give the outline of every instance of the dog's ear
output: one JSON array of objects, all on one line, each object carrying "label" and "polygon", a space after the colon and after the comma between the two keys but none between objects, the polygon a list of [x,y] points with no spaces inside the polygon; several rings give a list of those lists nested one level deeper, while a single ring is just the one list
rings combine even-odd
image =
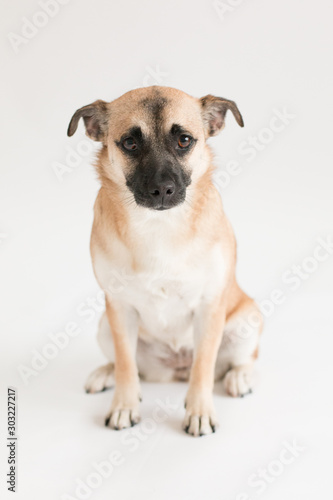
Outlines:
[{"label": "dog's ear", "polygon": [[227,111],[230,110],[233,114],[239,126],[243,127],[244,125],[243,119],[241,114],[239,111],[235,102],[219,97],[214,96],[209,94],[209,95],[202,97],[200,101],[202,108],[202,115],[204,124],[206,131],[208,137],[216,135],[224,128],[225,122],[225,116]]},{"label": "dog's ear", "polygon": [[86,135],[96,141],[103,141],[106,135],[108,124],[108,112],[107,103],[101,99],[94,102],[77,110],[74,114],[69,124],[67,134],[68,136],[72,136],[77,130],[79,120],[83,118],[86,130]]}]

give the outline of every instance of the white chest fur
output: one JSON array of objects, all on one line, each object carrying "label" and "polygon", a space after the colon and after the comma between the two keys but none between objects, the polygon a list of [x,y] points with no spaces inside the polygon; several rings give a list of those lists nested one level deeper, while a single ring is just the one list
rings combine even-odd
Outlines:
[{"label": "white chest fur", "polygon": [[133,271],[133,253],[118,240],[113,240],[113,258],[96,249],[94,253],[94,265],[97,278],[101,286],[111,298],[133,308],[137,311],[141,328],[141,334],[146,341],[157,339],[168,344],[173,350],[178,350],[182,347],[193,347],[193,324],[195,313],[203,301],[212,301],[222,289],[226,273],[226,267],[220,244],[208,249],[199,241],[192,241],[187,245],[175,246],[171,236],[166,227],[156,223],[156,227],[142,227],[141,234],[135,249],[135,260],[138,271]]}]

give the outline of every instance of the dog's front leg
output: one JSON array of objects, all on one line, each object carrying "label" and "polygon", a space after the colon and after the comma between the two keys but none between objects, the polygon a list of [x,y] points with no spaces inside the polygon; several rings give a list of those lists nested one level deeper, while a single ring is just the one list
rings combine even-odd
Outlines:
[{"label": "dog's front leg", "polygon": [[213,402],[213,394],[212,396],[214,382],[215,364],[219,347],[221,342],[225,321],[226,311],[221,298],[217,298],[212,304],[202,304],[194,317],[194,357],[190,377],[189,387],[186,398],[186,413],[183,425],[184,430],[188,433],[194,436],[209,434],[215,431],[217,420]]},{"label": "dog's front leg", "polygon": [[115,391],[110,411],[105,421],[105,425],[118,430],[135,425],[140,419],[139,412],[140,390],[138,372],[135,359],[135,355],[137,335],[137,326],[133,320],[133,310],[130,314],[126,307],[116,301],[111,301],[106,295],[106,312],[112,333],[115,352]]}]

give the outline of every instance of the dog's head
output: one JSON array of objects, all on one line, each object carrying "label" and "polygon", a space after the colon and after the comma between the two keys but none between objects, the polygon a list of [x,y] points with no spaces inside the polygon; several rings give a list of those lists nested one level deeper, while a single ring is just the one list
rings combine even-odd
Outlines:
[{"label": "dog's head", "polygon": [[119,185],[126,186],[133,194],[137,204],[155,210],[164,210],[177,206],[185,200],[187,187],[201,177],[208,167],[206,143],[207,138],[216,134],[224,128],[226,111],[231,110],[239,126],[243,126],[243,119],[235,103],[226,99],[209,95],[199,99],[194,98],[181,91],[171,88],[154,86],[131,91],[110,103],[99,100],[76,111],[69,124],[68,135],[72,136],[76,130],[81,117],[84,121],[87,135],[92,139],[103,143],[103,149],[109,160],[102,162],[102,178],[110,179]]}]

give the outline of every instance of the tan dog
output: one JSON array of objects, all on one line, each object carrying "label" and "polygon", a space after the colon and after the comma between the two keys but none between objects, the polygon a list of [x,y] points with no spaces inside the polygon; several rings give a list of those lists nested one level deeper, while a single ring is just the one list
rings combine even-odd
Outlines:
[{"label": "tan dog", "polygon": [[263,321],[256,305],[238,286],[235,279],[236,247],[232,229],[224,213],[219,195],[212,182],[212,155],[205,139],[218,133],[224,126],[226,112],[230,109],[239,125],[244,126],[241,114],[234,102],[209,95],[199,100],[173,88],[150,87],[131,91],[112,102],[97,101],[76,111],[69,125],[68,136],[75,134],[79,120],[83,117],[88,137],[103,143],[96,164],[102,186],[97,197],[91,241],[91,254],[96,277],[105,294],[106,310],[101,319],[98,340],[109,362],[92,373],[86,385],[87,392],[96,392],[115,385],[115,392],[106,425],[120,430],[139,422],[140,377],[150,381],[189,380],[184,428],[190,434],[197,436],[214,432],[217,422],[212,395],[214,380],[224,377],[226,391],[233,396],[242,396],[251,391],[251,375]]}]

